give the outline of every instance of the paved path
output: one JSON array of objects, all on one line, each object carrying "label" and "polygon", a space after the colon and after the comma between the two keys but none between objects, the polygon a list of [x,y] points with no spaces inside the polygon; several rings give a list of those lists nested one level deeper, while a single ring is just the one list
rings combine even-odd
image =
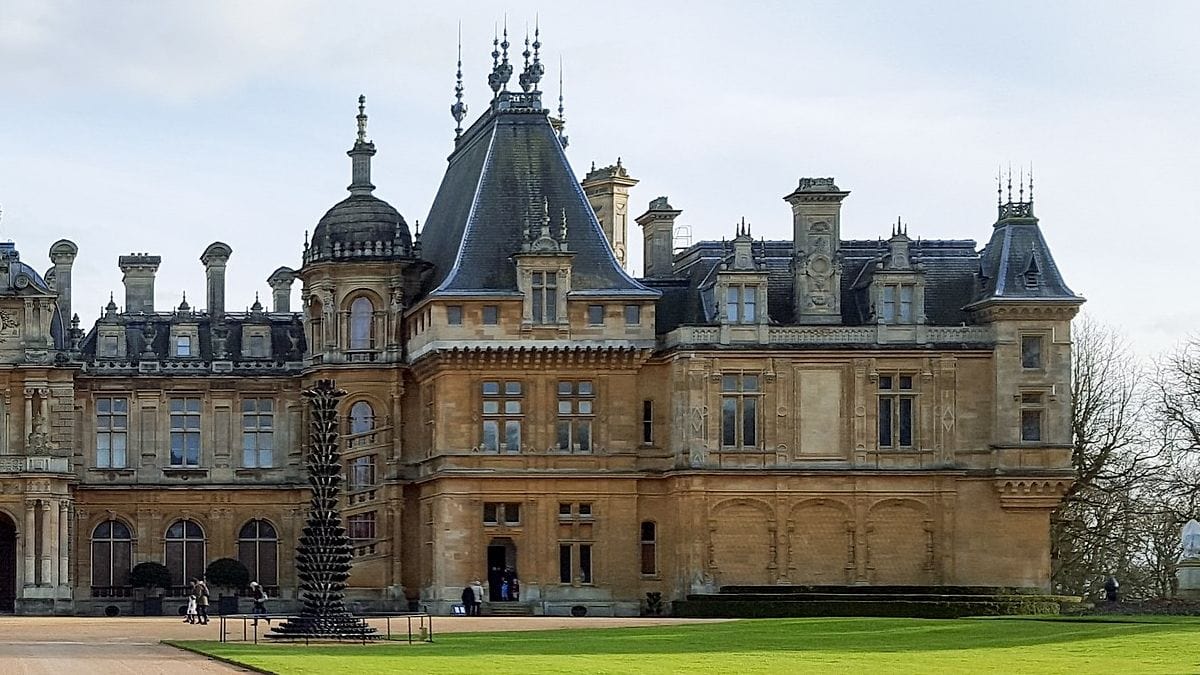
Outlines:
[{"label": "paved path", "polygon": [[[172,617],[129,618],[0,616],[0,675],[131,675],[168,674],[205,675],[249,672],[195,654],[160,644],[161,640],[217,640],[219,629],[216,620],[206,626],[190,625]],[[497,631],[543,630],[567,628],[601,628],[658,625],[711,621],[687,619],[532,617],[433,617],[435,633]],[[393,631],[403,630],[403,620],[393,620]],[[241,634],[240,622],[230,629]],[[383,627],[383,620],[373,620],[372,624]]]}]

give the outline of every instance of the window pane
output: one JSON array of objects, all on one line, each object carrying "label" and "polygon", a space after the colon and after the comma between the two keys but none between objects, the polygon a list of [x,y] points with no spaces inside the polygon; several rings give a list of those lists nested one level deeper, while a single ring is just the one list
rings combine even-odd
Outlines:
[{"label": "window pane", "polygon": [[557,294],[552,290],[547,290],[545,297],[545,323],[552,323],[557,321]]},{"label": "window pane", "polygon": [[106,414],[110,412],[110,399],[105,398],[101,398],[96,400],[96,407],[97,413],[102,414]]},{"label": "window pane", "polygon": [[462,307],[457,305],[447,306],[447,319],[449,325],[462,325]]},{"label": "window pane", "polygon": [[1042,338],[1039,336],[1022,336],[1022,368],[1038,369],[1042,367]]},{"label": "window pane", "polygon": [[743,378],[743,383],[742,390],[748,392],[755,392],[759,391],[759,377],[756,375],[745,375]]},{"label": "window pane", "polygon": [[200,413],[200,404],[201,402],[199,398],[187,398],[186,401],[186,408],[188,412],[193,413]]},{"label": "window pane", "polygon": [[757,420],[757,398],[753,397],[746,397],[742,400],[743,410],[743,438],[742,445],[748,447],[757,446],[756,424]]},{"label": "window pane", "polygon": [[506,445],[506,450],[511,453],[519,452],[521,448],[520,421],[508,421],[505,423]]},{"label": "window pane", "polygon": [[913,387],[913,380],[912,376],[899,376],[899,389],[904,390],[911,390]]},{"label": "window pane", "polygon": [[641,575],[654,575],[657,573],[656,566],[656,545],[653,543],[641,543]]},{"label": "window pane", "polygon": [[578,408],[577,413],[584,415],[588,415],[592,414],[593,410],[593,402],[590,400],[582,400],[578,402]]},{"label": "window pane", "polygon": [[913,444],[912,428],[913,424],[913,398],[904,397],[899,399],[899,445],[903,447],[911,447]]},{"label": "window pane", "polygon": [[1041,441],[1041,410],[1023,410],[1021,413],[1021,441]]},{"label": "window pane", "polygon": [[882,300],[881,317],[885,323],[895,323],[895,286],[884,286],[882,289]]},{"label": "window pane", "polygon": [[494,325],[498,324],[498,306],[492,305],[483,306],[482,316],[484,325]]},{"label": "window pane", "polygon": [[496,503],[484,503],[484,512],[483,519],[486,524],[496,524],[498,521],[498,512]]},{"label": "window pane", "polygon": [[108,586],[112,585],[111,574],[112,565],[111,554],[111,542],[107,540],[102,541],[94,541],[92,547],[92,586]]},{"label": "window pane", "polygon": [[757,287],[749,286],[744,289],[743,310],[743,315],[742,320],[745,322],[754,322],[756,319],[756,303]]},{"label": "window pane", "polygon": [[573,383],[569,381],[560,381],[558,384],[558,394],[563,395],[569,396],[573,393],[574,389]]},{"label": "window pane", "polygon": [[171,432],[171,440],[170,463],[173,465],[183,465],[184,446],[183,432]]},{"label": "window pane", "polygon": [[641,321],[641,307],[637,305],[625,305],[625,323],[628,325],[640,325]]},{"label": "window pane", "polygon": [[505,383],[505,395],[521,395],[522,391],[521,382],[517,381],[509,381]]},{"label": "window pane", "polygon": [[278,551],[278,542],[273,540],[268,541],[260,541],[258,544],[259,564],[257,581],[261,584],[267,586],[274,586],[278,584],[278,565],[277,561]]},{"label": "window pane", "polygon": [[493,452],[497,452],[499,448],[499,431],[498,422],[489,420],[483,422],[483,431],[482,446],[485,451]]},{"label": "window pane", "polygon": [[604,321],[603,305],[588,305],[588,323],[591,325],[602,325]]},{"label": "window pane", "polygon": [[569,415],[573,413],[573,408],[572,401],[568,400],[559,400],[558,403],[558,414],[563,415]]},{"label": "window pane", "polygon": [[581,452],[591,452],[591,421],[584,420],[576,423],[577,450]]},{"label": "window pane", "polygon": [[571,547],[568,543],[560,546],[560,558],[559,562],[560,570],[560,583],[571,583],[571,571],[572,567],[571,562]]},{"label": "window pane", "polygon": [[653,442],[653,403],[650,399],[643,401],[643,436],[642,443],[649,444]]},{"label": "window pane", "polygon": [[129,575],[132,565],[132,543],[128,541],[115,541],[112,545],[112,586],[129,586]]},{"label": "window pane", "polygon": [[581,583],[592,583],[592,577],[591,552],[592,546],[589,544],[579,544],[580,571]]},{"label": "window pane", "polygon": [[739,390],[738,381],[738,377],[735,375],[724,375],[722,378],[722,392],[731,392]]},{"label": "window pane", "polygon": [[500,410],[500,402],[497,400],[485,400],[483,403],[483,413],[489,415],[499,414]]},{"label": "window pane", "polygon": [[562,516],[564,515],[569,516],[571,513],[571,503],[559,503],[559,515]]},{"label": "window pane", "polygon": [[[532,301],[532,314],[534,322],[544,322],[543,316],[544,308],[544,291],[540,289],[536,288],[533,290]],[[536,279],[535,281],[535,287],[537,284]]]},{"label": "window pane", "polygon": [[908,285],[904,285],[900,287],[900,313],[899,317],[901,323],[912,323],[913,319],[912,305],[913,301],[913,287]]},{"label": "window pane", "polygon": [[506,414],[521,414],[521,400],[509,400],[505,402],[504,410]]},{"label": "window pane", "polygon": [[641,523],[641,541],[645,542],[648,541],[656,541],[656,526],[654,522],[650,521]]},{"label": "window pane", "polygon": [[588,516],[590,517],[592,513],[592,507],[591,503],[580,503],[578,506],[578,514],[582,517]]},{"label": "window pane", "polygon": [[506,503],[504,506],[504,523],[511,525],[516,525],[520,523],[520,503]]},{"label": "window pane", "polygon": [[739,319],[739,287],[735,286],[729,286],[726,290],[726,320],[729,322],[737,322]]},{"label": "window pane", "polygon": [[570,449],[571,437],[571,426],[569,421],[561,421],[557,423],[557,448],[564,451]]},{"label": "window pane", "polygon": [[893,443],[892,416],[892,398],[888,397],[880,397],[879,402],[878,429],[879,433],[879,447],[892,447]]},{"label": "window pane", "polygon": [[488,381],[482,383],[482,393],[485,395],[498,395],[500,392],[500,387],[499,382]]},{"label": "window pane", "polygon": [[722,398],[722,446],[734,446],[736,442],[737,406],[737,399],[732,397]]},{"label": "window pane", "polygon": [[578,392],[580,396],[591,396],[593,393],[593,383],[590,381],[580,381],[578,384]]},{"label": "window pane", "polygon": [[891,390],[893,387],[893,380],[892,376],[879,376],[879,388],[882,390]]}]

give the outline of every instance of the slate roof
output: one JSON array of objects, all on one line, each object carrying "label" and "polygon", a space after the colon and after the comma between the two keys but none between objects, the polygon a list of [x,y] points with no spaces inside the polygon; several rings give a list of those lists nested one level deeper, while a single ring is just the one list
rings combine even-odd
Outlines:
[{"label": "slate roof", "polygon": [[494,104],[459,140],[421,234],[422,256],[435,266],[424,290],[435,295],[515,294],[518,290],[515,265],[511,257],[520,252],[526,224],[540,226],[544,199],[555,223],[566,210],[568,250],[573,253],[572,293],[656,297],[657,292],[638,282],[621,269],[565,155],[561,143],[538,99],[530,100],[531,105],[520,105],[521,95],[502,91]]},{"label": "slate roof", "polygon": [[1030,201],[1001,205],[991,239],[982,251],[979,269],[979,302],[991,300],[1063,300],[1083,302],[1083,298],[1077,295],[1067,286],[1060,273],[1040,230]]},{"label": "slate roof", "polygon": [[[971,322],[969,314],[964,309],[975,297],[975,274],[979,267],[980,256],[974,240],[917,240],[909,245],[913,262],[924,266],[927,324],[955,326]],[[712,324],[717,322],[715,298],[705,302],[704,290],[710,286],[720,263],[731,258],[733,250],[730,242],[701,241],[675,256],[676,279],[647,279],[642,281],[664,292],[664,301],[659,303],[657,329],[660,334],[685,324]],[[841,242],[842,272],[842,325],[866,325],[869,318],[866,289],[856,283],[871,266],[889,253],[888,242],[881,240],[850,240]],[[793,324],[792,241],[756,241],[752,247],[756,261],[768,271],[768,316],[773,324]]]}]

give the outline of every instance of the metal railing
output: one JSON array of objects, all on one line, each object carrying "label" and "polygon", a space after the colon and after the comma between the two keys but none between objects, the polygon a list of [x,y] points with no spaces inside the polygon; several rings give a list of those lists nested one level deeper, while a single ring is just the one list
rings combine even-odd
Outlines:
[{"label": "metal railing", "polygon": [[[431,614],[421,612],[407,613],[372,613],[352,614],[355,619],[370,620],[384,620],[384,636],[390,641],[406,639],[409,644],[416,642],[425,642],[432,643],[434,639]],[[242,641],[259,644],[259,621],[265,621],[269,627],[272,621],[283,621],[300,618],[294,614],[230,614],[217,616],[220,631],[219,642],[232,642],[237,641],[231,632],[230,624],[240,620],[242,624]],[[398,620],[405,619],[405,632],[393,631],[392,619]],[[363,645],[370,641],[372,633],[363,631],[361,638]],[[304,638],[305,645],[312,643],[312,638]]]}]

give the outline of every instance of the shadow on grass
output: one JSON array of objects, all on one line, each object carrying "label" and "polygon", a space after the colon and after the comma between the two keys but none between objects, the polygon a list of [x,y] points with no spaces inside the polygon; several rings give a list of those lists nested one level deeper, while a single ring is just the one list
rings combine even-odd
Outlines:
[{"label": "shadow on grass", "polygon": [[411,659],[427,656],[477,656],[681,654],[744,652],[791,652],[890,653],[1003,648],[1072,643],[1093,640],[1182,632],[1200,634],[1200,623],[1193,620],[1121,622],[1098,620],[1046,621],[1015,618],[944,620],[844,618],[737,620],[727,623],[582,630],[575,629],[500,633],[450,633],[439,635],[434,644],[391,644],[366,646],[342,645],[319,645],[287,647],[189,642],[185,644],[211,654],[235,658],[242,656],[346,656],[349,650],[376,656],[395,654]]}]

